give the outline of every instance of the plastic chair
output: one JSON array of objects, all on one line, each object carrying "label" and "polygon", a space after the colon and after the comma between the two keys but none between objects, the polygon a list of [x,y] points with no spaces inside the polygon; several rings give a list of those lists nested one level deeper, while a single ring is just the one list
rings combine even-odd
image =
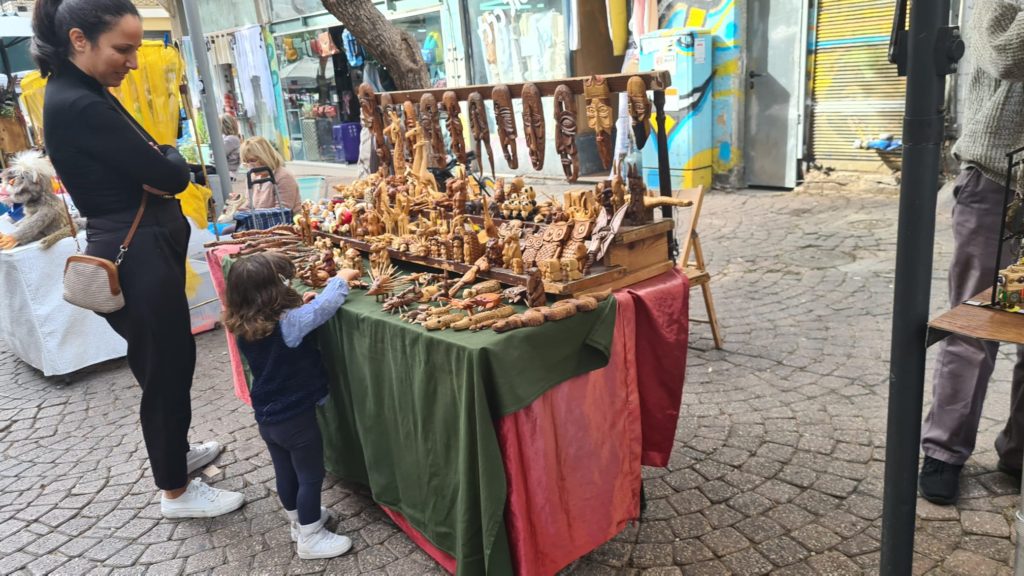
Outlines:
[{"label": "plastic chair", "polygon": [[326,178],[321,176],[305,176],[297,178],[301,201],[307,201],[317,202],[323,198]]}]

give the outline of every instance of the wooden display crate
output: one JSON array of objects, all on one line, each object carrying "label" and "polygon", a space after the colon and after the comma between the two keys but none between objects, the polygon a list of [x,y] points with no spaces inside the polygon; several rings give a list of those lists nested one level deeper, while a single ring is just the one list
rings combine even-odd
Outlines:
[{"label": "wooden display crate", "polygon": [[[617,289],[636,284],[672,269],[674,263],[670,260],[668,234],[675,228],[672,219],[662,219],[643,226],[623,226],[617,233],[602,262],[592,267],[590,274],[578,280],[569,282],[545,282],[545,291],[552,295],[566,297]],[[414,255],[389,248],[389,254],[392,260],[412,263],[461,275],[470,269],[470,265]],[[515,274],[505,268],[494,268],[480,273],[478,277],[497,280],[508,285],[526,285],[527,276]],[[324,232],[316,232],[316,235],[330,239],[336,244],[344,243],[367,254],[371,247],[370,243]]]}]

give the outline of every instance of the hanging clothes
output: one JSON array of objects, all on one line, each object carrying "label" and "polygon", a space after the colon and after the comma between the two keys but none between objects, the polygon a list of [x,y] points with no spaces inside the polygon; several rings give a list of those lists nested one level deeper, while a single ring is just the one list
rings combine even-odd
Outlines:
[{"label": "hanging clothes", "polygon": [[244,106],[250,118],[256,125],[257,134],[263,136],[272,141],[277,141],[276,114],[276,101],[273,80],[260,26],[250,26],[234,33],[234,52],[236,63],[239,88]]},{"label": "hanging clothes", "polygon": [[342,33],[342,37],[348,65],[353,68],[358,68],[364,66],[364,53],[362,48],[355,38],[347,28]]},{"label": "hanging clothes", "polygon": [[628,31],[627,0],[606,0],[606,5],[607,17],[609,28],[609,35],[612,41],[613,47],[613,54],[617,56],[624,55],[628,44]]},{"label": "hanging clothes", "polygon": [[477,32],[481,39],[487,79],[487,83],[494,84],[499,82],[500,73],[498,67],[496,39],[493,24],[493,15],[487,14],[483,14],[478,19],[478,25]]},{"label": "hanging clothes", "polygon": [[206,41],[212,64],[217,65],[227,65],[234,64],[231,42],[232,36],[230,33],[216,33],[207,35]]},{"label": "hanging clothes", "polygon": [[202,85],[199,78],[194,49],[191,37],[185,35],[180,43],[182,56],[186,62],[185,70],[191,102],[197,106],[201,101],[201,89]]},{"label": "hanging clothes", "polygon": [[578,51],[580,47],[579,22],[579,15],[578,0],[569,0],[569,40],[568,45],[571,51]]}]

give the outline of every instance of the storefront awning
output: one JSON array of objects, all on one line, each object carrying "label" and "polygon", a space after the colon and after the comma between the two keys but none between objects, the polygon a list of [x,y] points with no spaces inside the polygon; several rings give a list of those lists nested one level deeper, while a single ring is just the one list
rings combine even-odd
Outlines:
[{"label": "storefront awning", "polygon": [[[315,87],[317,83],[316,79],[320,71],[320,60],[317,58],[306,57],[300,59],[295,62],[284,65],[281,69],[280,74],[283,86]],[[334,76],[333,64],[329,61],[325,68],[325,75],[327,80],[333,80]]]}]

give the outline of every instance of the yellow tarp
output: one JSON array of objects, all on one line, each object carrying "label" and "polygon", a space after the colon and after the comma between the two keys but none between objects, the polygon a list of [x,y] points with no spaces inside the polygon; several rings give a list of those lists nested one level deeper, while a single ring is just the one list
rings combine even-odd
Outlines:
[{"label": "yellow tarp", "polygon": [[[172,145],[176,143],[180,118],[181,101],[179,90],[184,72],[184,63],[178,51],[160,41],[144,41],[138,55],[139,68],[129,73],[120,87],[110,90],[134,117],[158,143]],[[21,84],[23,93],[22,98],[36,132],[41,138],[43,130],[43,106],[46,82],[36,70],[23,77]],[[183,213],[201,228],[206,228],[208,219],[207,204],[213,193],[207,188],[190,183],[190,187],[176,197],[181,201]],[[198,287],[199,277],[189,267],[186,284],[186,290],[190,297]]]}]

